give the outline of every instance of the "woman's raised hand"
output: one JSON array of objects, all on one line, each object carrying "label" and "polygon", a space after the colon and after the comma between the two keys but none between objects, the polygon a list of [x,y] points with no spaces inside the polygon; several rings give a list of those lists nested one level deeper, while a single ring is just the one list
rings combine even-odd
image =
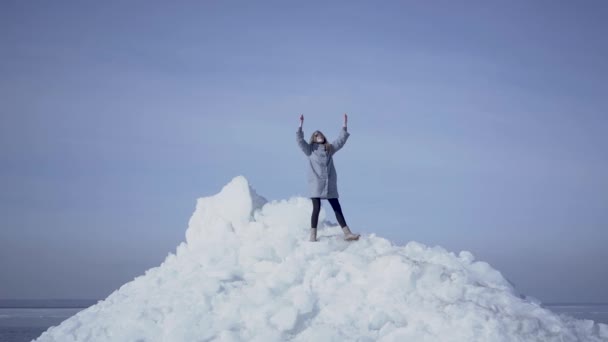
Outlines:
[{"label": "woman's raised hand", "polygon": [[302,113],[300,116],[300,127],[302,127],[304,119],[304,117]]},{"label": "woman's raised hand", "polygon": [[344,113],[344,127],[347,127],[347,121],[348,117],[346,113]]}]

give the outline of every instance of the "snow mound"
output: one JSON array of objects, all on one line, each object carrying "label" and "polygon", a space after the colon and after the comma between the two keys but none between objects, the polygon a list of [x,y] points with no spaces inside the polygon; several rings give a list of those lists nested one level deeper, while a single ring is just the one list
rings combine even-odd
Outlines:
[{"label": "snow mound", "polygon": [[440,247],[429,247],[415,241],[401,247],[373,234],[363,235],[358,242],[343,242],[340,227],[325,221],[325,209],[320,214],[319,242],[308,242],[311,205],[309,198],[299,197],[270,202],[258,195],[243,176],[237,176],[214,196],[199,198],[186,233],[186,240],[158,266],[122,286],[106,298],[43,333],[36,341],[287,341],[608,341],[608,326],[588,320],[579,320],[551,312],[532,299],[523,298],[507,280],[487,263],[475,260],[471,252],[463,251],[456,255]]}]

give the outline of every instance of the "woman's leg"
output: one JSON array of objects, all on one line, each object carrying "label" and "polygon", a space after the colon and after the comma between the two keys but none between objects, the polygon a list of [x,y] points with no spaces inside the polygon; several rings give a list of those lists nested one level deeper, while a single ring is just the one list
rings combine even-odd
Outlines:
[{"label": "woman's leg", "polygon": [[336,215],[336,217],[344,233],[344,240],[349,241],[358,240],[361,234],[356,234],[352,233],[347,225],[342,212],[341,207],[337,198],[331,198],[333,199],[328,199]]},{"label": "woman's leg", "polygon": [[342,211],[338,198],[329,198],[328,200],[333,209],[335,213],[336,218],[338,221],[341,227],[345,227],[347,225],[344,217]]},{"label": "woman's leg", "polygon": [[321,206],[321,199],[319,198],[311,198],[313,206],[313,209],[311,217],[311,228],[317,228],[318,220],[319,215]]}]

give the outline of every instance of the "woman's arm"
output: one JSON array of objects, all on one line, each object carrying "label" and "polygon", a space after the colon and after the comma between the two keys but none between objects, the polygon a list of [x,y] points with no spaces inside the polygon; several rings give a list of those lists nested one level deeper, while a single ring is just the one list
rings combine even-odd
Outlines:
[{"label": "woman's arm", "polygon": [[309,144],[304,140],[302,127],[304,118],[302,114],[300,117],[300,125],[297,132],[296,133],[296,138],[298,145],[303,152],[308,156],[311,154],[311,148]]},{"label": "woman's arm", "polygon": [[332,147],[333,153],[337,152],[339,150],[343,147],[347,140],[350,134],[347,130],[347,115],[345,112],[344,117],[344,124],[338,138],[331,143]]}]

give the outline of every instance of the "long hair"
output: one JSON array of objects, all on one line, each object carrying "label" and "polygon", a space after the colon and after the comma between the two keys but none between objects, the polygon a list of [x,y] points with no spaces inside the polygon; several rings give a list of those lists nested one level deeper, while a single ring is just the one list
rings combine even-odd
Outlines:
[{"label": "long hair", "polygon": [[318,135],[322,136],[324,140],[324,143],[321,143],[324,145],[325,149],[325,150],[328,154],[330,152],[332,147],[330,143],[329,143],[327,139],[321,131],[317,130],[318,131],[313,132],[310,138],[309,143],[310,144],[317,143],[315,138]]}]

